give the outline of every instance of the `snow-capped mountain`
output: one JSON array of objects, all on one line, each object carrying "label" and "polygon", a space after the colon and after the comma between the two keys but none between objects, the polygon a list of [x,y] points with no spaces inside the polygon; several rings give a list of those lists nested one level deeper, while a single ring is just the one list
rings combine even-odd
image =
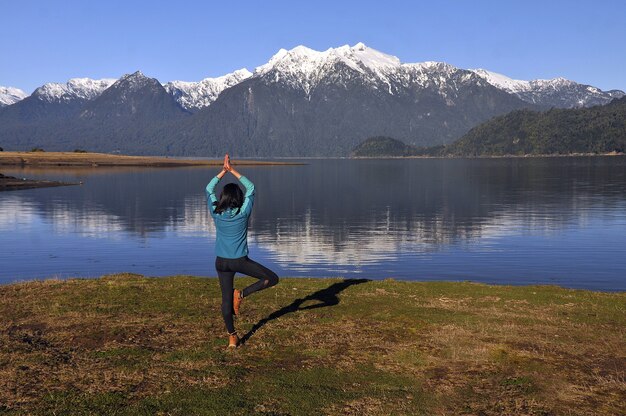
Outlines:
[{"label": "snow-capped mountain", "polygon": [[[619,90],[602,91],[598,88],[561,78],[528,81],[512,79],[504,75],[483,69],[466,70],[441,62],[403,63],[397,57],[380,52],[361,43],[352,46],[346,45],[320,52],[301,45],[290,50],[280,49],[267,63],[257,67],[253,73],[244,68],[217,78],[207,78],[198,82],[172,81],[163,84],[166,90],[185,109],[194,112],[211,105],[223,91],[249,78],[261,78],[268,83],[281,82],[303,90],[308,95],[320,83],[344,82],[356,79],[373,87],[392,94],[406,88],[423,88],[437,84],[442,95],[448,95],[458,86],[448,83],[452,74],[463,74],[466,81],[470,80],[470,72],[487,81],[490,85],[514,95],[527,102],[545,107],[558,107],[565,108],[605,104],[626,94]],[[37,88],[32,95],[47,102],[58,102],[76,99],[93,100],[117,80],[112,78],[96,80],[87,78],[74,78],[65,83],[49,83]],[[0,87],[0,107],[12,104],[27,96],[19,89]],[[341,73],[341,68],[349,70]]]},{"label": "snow-capped mountain", "polygon": [[504,75],[482,69],[471,69],[471,71],[475,73],[484,79],[492,85],[496,87],[512,93],[529,89],[529,81],[518,80],[512,79]]},{"label": "snow-capped mountain", "polygon": [[282,49],[270,59],[269,63],[255,68],[254,77],[259,77],[270,83],[280,82],[302,90],[309,95],[317,86],[326,83],[347,84],[355,80],[392,95],[408,88],[427,88],[435,85],[442,90],[456,85],[445,85],[451,77],[463,73],[464,80],[469,81],[473,78],[471,73],[442,62],[402,63],[397,57],[389,55],[368,47],[361,42],[353,46],[346,45],[321,52],[301,46],[288,50]]},{"label": "snow-capped mountain", "polygon": [[357,75],[363,76],[364,80],[377,84],[380,80],[388,83],[396,70],[401,65],[398,58],[367,47],[361,42],[352,47],[346,45],[321,52],[302,46],[298,46],[290,50],[281,49],[265,64],[256,68],[254,72],[254,77],[261,77],[270,82],[281,82],[303,90],[308,94],[320,83],[336,75],[338,66],[343,66],[353,71]]},{"label": "snow-capped mountain", "polygon": [[266,64],[256,68],[252,77],[223,91],[215,102],[192,117],[184,129],[169,132],[172,139],[171,151],[183,153],[196,152],[206,154],[217,154],[225,142],[243,154],[262,156],[335,156],[348,154],[354,146],[370,136],[385,135],[419,146],[450,143],[475,125],[496,115],[523,108],[539,108],[493,86],[472,72],[439,62],[404,64],[397,58],[367,47],[361,43],[354,46],[344,46],[320,52],[301,46],[288,51],[281,50]]},{"label": "snow-capped mountain", "polygon": [[126,74],[116,81],[96,98],[86,104],[80,114],[80,118],[86,120],[111,120],[116,119],[118,124],[123,119],[131,119],[135,122],[144,121],[148,124],[157,124],[163,120],[175,118],[188,113],[176,103],[174,99],[164,88],[157,79],[145,76],[140,70],[130,74]]},{"label": "snow-capped mountain", "polygon": [[191,111],[195,111],[208,106],[215,101],[222,91],[252,76],[251,72],[244,68],[229,74],[215,78],[206,78],[198,82],[171,81],[163,85],[166,91],[171,94],[182,107]]},{"label": "snow-capped mountain", "polygon": [[74,78],[65,83],[48,83],[38,88],[33,92],[32,96],[36,97],[43,101],[52,102],[68,101],[76,99],[85,100],[90,100],[95,98],[100,95],[103,91],[113,84],[117,80],[109,78],[96,80],[88,78]]},{"label": "snow-capped mountain", "polygon": [[25,98],[28,95],[22,90],[17,88],[11,87],[6,87],[0,86],[0,107],[8,106],[17,102]]},{"label": "snow-capped mountain", "polygon": [[466,70],[441,62],[403,63],[395,56],[389,55],[368,47],[361,42],[353,46],[346,45],[320,52],[303,46],[298,46],[290,50],[282,49],[265,64],[256,68],[253,77],[262,77],[268,82],[281,82],[303,90],[308,94],[319,84],[326,81],[341,82],[339,67],[349,68],[363,82],[392,94],[406,88],[425,88],[436,85],[442,95],[449,95],[458,85],[450,84],[451,76],[463,74],[461,81],[472,82],[470,73],[476,74],[493,86],[514,95],[527,102],[545,107],[557,107],[566,108],[605,104],[616,98],[624,97],[624,92],[619,90],[603,91],[595,87],[560,78],[549,80],[537,80],[527,81],[511,79],[503,75],[482,69]]},{"label": "snow-capped mountain", "polygon": [[32,134],[31,129],[35,131],[39,128],[50,129],[52,135],[54,129],[50,127],[39,127],[40,123],[50,123],[61,125],[76,116],[84,105],[98,96],[107,88],[114,83],[116,79],[103,79],[97,80],[86,78],[74,78],[65,83],[48,83],[38,88],[30,95],[10,105],[0,108],[0,124],[4,124],[14,135],[25,134]]},{"label": "snow-capped mountain", "polygon": [[550,106],[562,108],[585,107],[606,104],[614,99],[624,97],[625,93],[619,90],[602,91],[601,89],[588,85],[582,84],[560,77],[552,79],[540,79],[528,81],[512,79],[501,74],[481,69],[475,69],[474,72],[496,87],[513,94],[525,101],[545,106]]},{"label": "snow-capped mountain", "polygon": [[64,84],[46,84],[21,101],[0,108],[0,139],[6,147],[27,148],[37,145],[50,149],[84,148],[101,151],[119,150],[123,152],[180,155],[217,155],[227,147],[231,152],[247,156],[340,156],[348,154],[357,144],[372,136],[388,136],[416,146],[427,146],[451,143],[475,126],[496,116],[520,109],[544,110],[553,107],[573,107],[599,104],[624,95],[622,91],[604,91],[563,79],[526,81],[515,80],[489,71],[461,69],[443,62],[402,63],[398,58],[359,44],[318,51],[300,45],[290,50],[281,49],[265,64],[256,67],[253,73],[243,69],[218,78],[208,78],[198,82],[174,81],[164,84],[137,71],[115,80],[73,79]]},{"label": "snow-capped mountain", "polygon": [[148,87],[152,87],[157,88],[160,84],[157,79],[148,77],[139,70],[132,73],[125,74],[117,80],[114,81],[112,90],[118,89],[119,90],[124,90],[128,92],[135,92],[143,88]]},{"label": "snow-capped mountain", "polygon": [[268,63],[256,68],[253,77],[263,79],[267,84],[278,83],[302,90],[309,97],[316,88],[323,85],[342,86],[347,89],[356,82],[384,94],[401,96],[420,94],[426,91],[439,95],[450,106],[455,105],[454,99],[464,87],[491,85],[471,71],[455,67],[444,62],[429,61],[418,63],[402,63],[396,56],[388,55],[368,47],[361,42],[353,46],[346,45],[320,52],[302,46],[298,46],[288,51],[283,49],[273,56]]}]

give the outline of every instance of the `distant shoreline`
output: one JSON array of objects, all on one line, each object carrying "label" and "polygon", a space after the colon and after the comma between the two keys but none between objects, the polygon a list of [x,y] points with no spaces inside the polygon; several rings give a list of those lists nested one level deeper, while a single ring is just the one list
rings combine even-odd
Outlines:
[{"label": "distant shoreline", "polygon": [[[45,152],[17,152],[5,151],[0,153],[0,167],[114,167],[163,167],[222,166],[222,160],[216,159],[196,159],[180,157],[116,155],[104,153]],[[276,157],[270,159],[261,157],[255,159],[242,157],[233,161],[233,165],[244,166],[305,165],[307,163],[302,161],[294,162],[288,160],[293,159],[299,160],[336,159],[466,159],[549,158],[588,157],[605,157],[626,156],[624,153],[609,152],[600,154],[590,153],[553,154],[499,155],[486,155],[464,156],[458,155],[436,156],[422,155],[400,156],[330,156],[326,157],[310,156]]]},{"label": "distant shoreline", "polygon": [[351,156],[350,159],[508,159],[506,158],[517,159],[544,158],[557,158],[580,157],[613,157],[626,156],[624,153],[611,152],[607,153],[581,153],[559,154],[536,154],[514,155],[457,155],[435,156],[422,155],[402,156]]},{"label": "distant shoreline", "polygon": [[[142,167],[173,167],[196,166],[222,166],[222,160],[181,159],[165,157],[117,155],[102,153],[49,152],[5,152],[0,152],[0,166],[44,166],[48,167],[59,166],[89,166],[96,167],[119,166]],[[304,163],[290,162],[264,161],[256,160],[238,159],[233,161],[233,165],[244,166],[267,165],[301,165]]]}]

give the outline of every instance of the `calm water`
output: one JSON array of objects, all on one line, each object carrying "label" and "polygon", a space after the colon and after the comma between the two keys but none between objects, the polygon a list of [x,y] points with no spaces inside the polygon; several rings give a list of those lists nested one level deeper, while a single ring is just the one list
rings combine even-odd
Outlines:
[{"label": "calm water", "polygon": [[[625,157],[468,160],[306,160],[306,166],[245,167],[240,170],[256,184],[257,194],[249,231],[250,257],[267,265],[283,276],[333,276],[427,280],[465,280],[510,284],[549,284],[603,290],[626,290],[626,161]],[[83,186],[40,189],[0,193],[0,283],[35,278],[80,276],[89,277],[115,272],[128,271],[153,276],[180,274],[214,276],[214,227],[207,211],[204,188],[217,169],[193,168],[153,169],[116,168],[43,170],[1,169],[6,174],[84,182]]]}]

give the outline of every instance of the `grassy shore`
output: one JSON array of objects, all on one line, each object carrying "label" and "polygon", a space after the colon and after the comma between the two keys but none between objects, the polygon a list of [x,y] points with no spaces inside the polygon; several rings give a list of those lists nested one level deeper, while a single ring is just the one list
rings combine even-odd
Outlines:
[{"label": "grassy shore", "polygon": [[[195,166],[221,166],[224,160],[203,160],[181,159],[161,157],[119,155],[98,153],[54,152],[0,152],[0,166],[115,166],[137,166],[160,167]],[[262,165],[281,165],[300,164],[302,163],[266,161],[242,160],[237,160],[232,163],[237,166]]]},{"label": "grassy shore", "polygon": [[[236,323],[245,343],[236,350],[227,351],[217,279],[187,277],[153,278],[124,274],[91,280],[43,281],[0,286],[0,414],[126,414],[349,415],[474,415],[626,415],[626,293],[604,293],[545,286],[497,286],[469,283],[381,281],[301,278],[282,278],[279,285],[245,299]],[[248,278],[237,278],[237,287],[253,281]]]}]

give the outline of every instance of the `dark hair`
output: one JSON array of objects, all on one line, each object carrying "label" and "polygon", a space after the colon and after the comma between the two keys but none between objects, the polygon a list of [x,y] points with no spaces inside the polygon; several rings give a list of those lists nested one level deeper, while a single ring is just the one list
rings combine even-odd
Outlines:
[{"label": "dark hair", "polygon": [[220,214],[229,208],[238,208],[237,214],[243,204],[244,199],[244,195],[241,189],[237,184],[233,183],[227,183],[224,187],[220,195],[219,200],[212,203],[216,206],[215,213]]}]

